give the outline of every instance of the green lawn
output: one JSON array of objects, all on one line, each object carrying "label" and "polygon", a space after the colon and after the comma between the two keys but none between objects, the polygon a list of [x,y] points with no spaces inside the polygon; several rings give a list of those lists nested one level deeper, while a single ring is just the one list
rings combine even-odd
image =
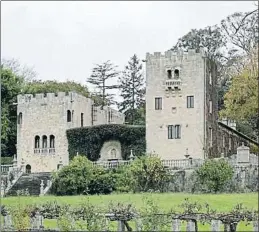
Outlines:
[{"label": "green lawn", "polygon": [[[163,194],[159,193],[155,194],[116,194],[97,196],[89,196],[90,202],[97,205],[107,208],[110,202],[119,202],[132,203],[137,208],[141,208],[143,205],[143,197],[148,196],[153,198],[163,210],[169,210],[173,208],[177,210],[181,210],[178,206],[183,202],[185,198],[189,198],[190,201],[196,201],[200,203],[200,204],[207,203],[209,204],[211,208],[217,210],[217,212],[227,212],[233,209],[233,207],[240,203],[241,203],[246,207],[252,210],[258,210],[258,193],[230,194],[202,194],[198,195],[179,193],[167,193]],[[80,204],[80,203],[88,198],[87,196],[67,196],[63,197],[49,196],[44,196],[42,197],[11,197],[2,199],[2,204],[12,206],[32,204],[39,204],[43,203],[47,201],[51,201],[55,200],[60,203],[70,204],[75,206]],[[252,231],[252,225],[245,226],[245,223],[240,223],[238,227],[238,231]],[[45,226],[50,228],[56,227],[56,223],[52,220],[45,220]],[[203,231],[210,230],[210,226],[205,224],[206,225],[199,225],[199,230]]]}]

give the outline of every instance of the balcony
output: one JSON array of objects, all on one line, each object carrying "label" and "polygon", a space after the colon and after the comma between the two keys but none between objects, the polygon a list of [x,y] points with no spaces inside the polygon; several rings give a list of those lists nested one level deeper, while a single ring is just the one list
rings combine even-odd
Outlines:
[{"label": "balcony", "polygon": [[170,80],[166,80],[164,85],[166,90],[180,90],[181,88],[182,83],[181,80],[169,79]]},{"label": "balcony", "polygon": [[34,154],[53,154],[54,156],[55,152],[55,148],[35,148],[34,150]]}]

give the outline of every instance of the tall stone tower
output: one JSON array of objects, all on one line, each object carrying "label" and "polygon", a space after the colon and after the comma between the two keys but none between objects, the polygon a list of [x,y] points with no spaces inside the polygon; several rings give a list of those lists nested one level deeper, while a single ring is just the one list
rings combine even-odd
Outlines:
[{"label": "tall stone tower", "polygon": [[210,155],[217,154],[217,123],[218,111],[217,107],[216,74],[216,64],[206,57],[204,49],[197,53],[193,50],[189,50],[187,54],[180,50],[176,52],[168,51],[163,54],[156,52],[152,54],[147,53],[146,58],[146,133],[147,153],[157,153],[163,160],[178,159],[185,159],[188,155],[194,159],[198,158],[203,159]]}]

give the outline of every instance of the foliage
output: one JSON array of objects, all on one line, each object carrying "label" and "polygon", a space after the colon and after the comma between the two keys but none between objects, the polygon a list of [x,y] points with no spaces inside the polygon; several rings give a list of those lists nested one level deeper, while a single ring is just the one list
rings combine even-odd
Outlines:
[{"label": "foliage", "polygon": [[101,98],[102,99],[101,106],[103,107],[106,105],[111,105],[114,103],[113,98],[113,94],[109,93],[107,93],[107,90],[111,90],[116,89],[119,87],[116,85],[108,85],[107,81],[109,81],[115,78],[119,75],[119,72],[116,70],[117,66],[113,65],[109,60],[101,64],[96,64],[92,71],[92,75],[88,78],[87,82],[93,85],[99,90],[99,94],[98,94]]},{"label": "foliage", "polygon": [[100,166],[94,165],[84,156],[76,156],[69,165],[64,167],[55,174],[54,175],[54,179],[52,187],[51,192],[57,195],[63,195],[94,194],[108,194],[115,190],[116,179],[109,170],[105,170]]},{"label": "foliage", "polygon": [[234,173],[233,169],[227,162],[222,159],[218,160],[207,160],[196,172],[199,178],[199,181],[206,186],[210,191],[215,192],[215,193],[220,191],[228,180],[229,180],[233,177],[233,173]]},{"label": "foliage", "polygon": [[19,206],[18,207],[12,208],[9,210],[10,214],[12,217],[14,228],[19,231],[25,231],[25,230],[30,228],[30,219],[28,211],[25,209],[20,209]]},{"label": "foliage", "polygon": [[2,67],[1,74],[1,152],[2,156],[13,156],[16,152],[16,146],[15,148],[16,140],[16,127],[17,109],[14,103],[16,103],[16,97],[20,92],[20,87],[24,81],[21,77],[17,76],[9,69]]},{"label": "foliage", "polygon": [[[225,209],[222,211],[212,209],[212,207],[207,202],[203,203],[191,201],[187,198],[179,205],[169,210],[161,210],[158,204],[159,202],[155,200],[154,195],[142,198],[143,206],[136,208],[132,203],[109,203],[109,210],[104,210],[97,206],[90,203],[89,198],[81,202],[75,207],[68,205],[66,209],[61,205],[59,205],[58,217],[56,217],[59,229],[63,231],[81,230],[88,231],[100,231],[104,228],[110,230],[106,222],[106,218],[110,221],[124,221],[128,231],[132,231],[129,220],[136,219],[138,223],[138,229],[142,231],[150,231],[154,230],[159,231],[168,231],[171,227],[172,219],[179,219],[183,221],[193,220],[197,227],[197,220],[203,223],[210,223],[211,220],[219,220],[223,223],[231,226],[236,223],[243,222],[247,222],[247,223],[258,220],[258,211],[251,210],[245,207],[241,204],[237,204],[230,210]],[[50,216],[52,208],[46,208],[41,204],[39,205],[28,205],[24,208],[15,208],[19,215],[22,214],[28,219],[33,217],[37,211],[42,215],[45,215],[41,212],[47,212]],[[45,216],[43,217],[47,219],[52,219],[53,217]],[[21,227],[22,232],[26,227]],[[52,201],[49,205],[54,205]],[[9,212],[14,210],[9,208]],[[195,228],[198,232],[198,227]]]},{"label": "foliage", "polygon": [[145,92],[144,83],[144,79],[142,71],[142,65],[136,54],[134,54],[130,59],[130,60],[127,65],[126,65],[121,77],[119,77],[120,96],[122,97],[122,102],[118,104],[120,111],[124,113],[125,115],[125,121],[129,123],[130,124],[136,124],[136,123],[141,117],[142,116],[139,110],[144,104],[144,98]]},{"label": "foliage", "polygon": [[87,156],[88,160],[95,161],[99,159],[100,152],[104,142],[111,140],[117,140],[121,143],[122,155],[123,159],[128,159],[130,152],[131,148],[134,154],[141,155],[145,152],[145,127],[141,126],[130,126],[124,125],[111,124],[107,125],[102,125],[87,127],[76,128],[67,130],[68,146],[68,151],[71,160],[75,156],[77,152],[83,155]]},{"label": "foliage", "polygon": [[224,105],[225,103],[225,109],[220,112],[221,117],[228,117],[228,118],[240,121],[247,121],[254,117],[257,122],[254,129],[256,129],[258,125],[258,117],[257,119],[258,111],[258,86],[257,88],[258,82],[258,57],[257,50],[254,50],[254,52],[248,61],[242,72],[233,79],[229,91],[225,95]]},{"label": "foliage", "polygon": [[170,180],[170,174],[166,168],[162,165],[161,159],[155,156],[142,156],[133,161],[131,165],[129,167],[129,176],[130,174],[132,180],[131,187],[134,192],[138,192],[157,191],[162,192],[166,191]]},{"label": "foliage", "polygon": [[41,81],[43,80],[34,80],[30,82],[27,82],[23,90],[22,89],[22,93],[27,94],[48,93],[67,92],[74,91],[86,97],[90,97],[90,94],[87,87],[79,83],[77,83],[73,81],[60,82],[53,80]]},{"label": "foliage", "polygon": [[12,164],[13,158],[14,157],[1,157],[1,164],[4,165]]},{"label": "foliage", "polygon": [[81,156],[78,156],[73,159],[69,165],[64,167],[59,171],[58,171],[54,177],[53,185],[52,190],[53,191],[58,195],[71,195],[86,194],[87,192],[87,187],[90,183],[94,176],[93,171],[94,168],[91,162],[85,157]]}]

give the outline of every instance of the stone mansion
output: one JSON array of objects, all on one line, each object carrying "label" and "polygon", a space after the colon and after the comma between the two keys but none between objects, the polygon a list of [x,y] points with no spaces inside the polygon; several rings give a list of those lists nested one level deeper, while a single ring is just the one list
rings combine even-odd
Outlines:
[{"label": "stone mansion", "polygon": [[[237,131],[233,122],[218,120],[217,96],[216,85],[217,81],[216,70],[216,65],[206,57],[205,52],[197,53],[191,50],[186,53],[182,51],[174,52],[168,51],[163,54],[156,52],[152,54],[147,53],[146,59],[146,139],[147,153],[157,153],[163,160],[184,159],[190,157],[194,159],[205,159],[213,155],[226,155],[230,153],[234,154],[238,146],[243,142],[247,145],[253,144],[258,146],[258,143]],[[53,93],[30,95],[32,94],[18,95],[17,108],[18,115],[17,128],[17,157],[18,167],[22,164],[32,172],[50,172],[58,169],[59,165],[65,165],[69,164],[68,145],[66,134],[66,130],[71,128],[114,123],[115,124],[124,124],[124,118],[123,114],[109,107],[102,108],[94,106],[94,102],[90,99],[73,92],[62,93]],[[106,151],[117,149],[112,147]]]}]

